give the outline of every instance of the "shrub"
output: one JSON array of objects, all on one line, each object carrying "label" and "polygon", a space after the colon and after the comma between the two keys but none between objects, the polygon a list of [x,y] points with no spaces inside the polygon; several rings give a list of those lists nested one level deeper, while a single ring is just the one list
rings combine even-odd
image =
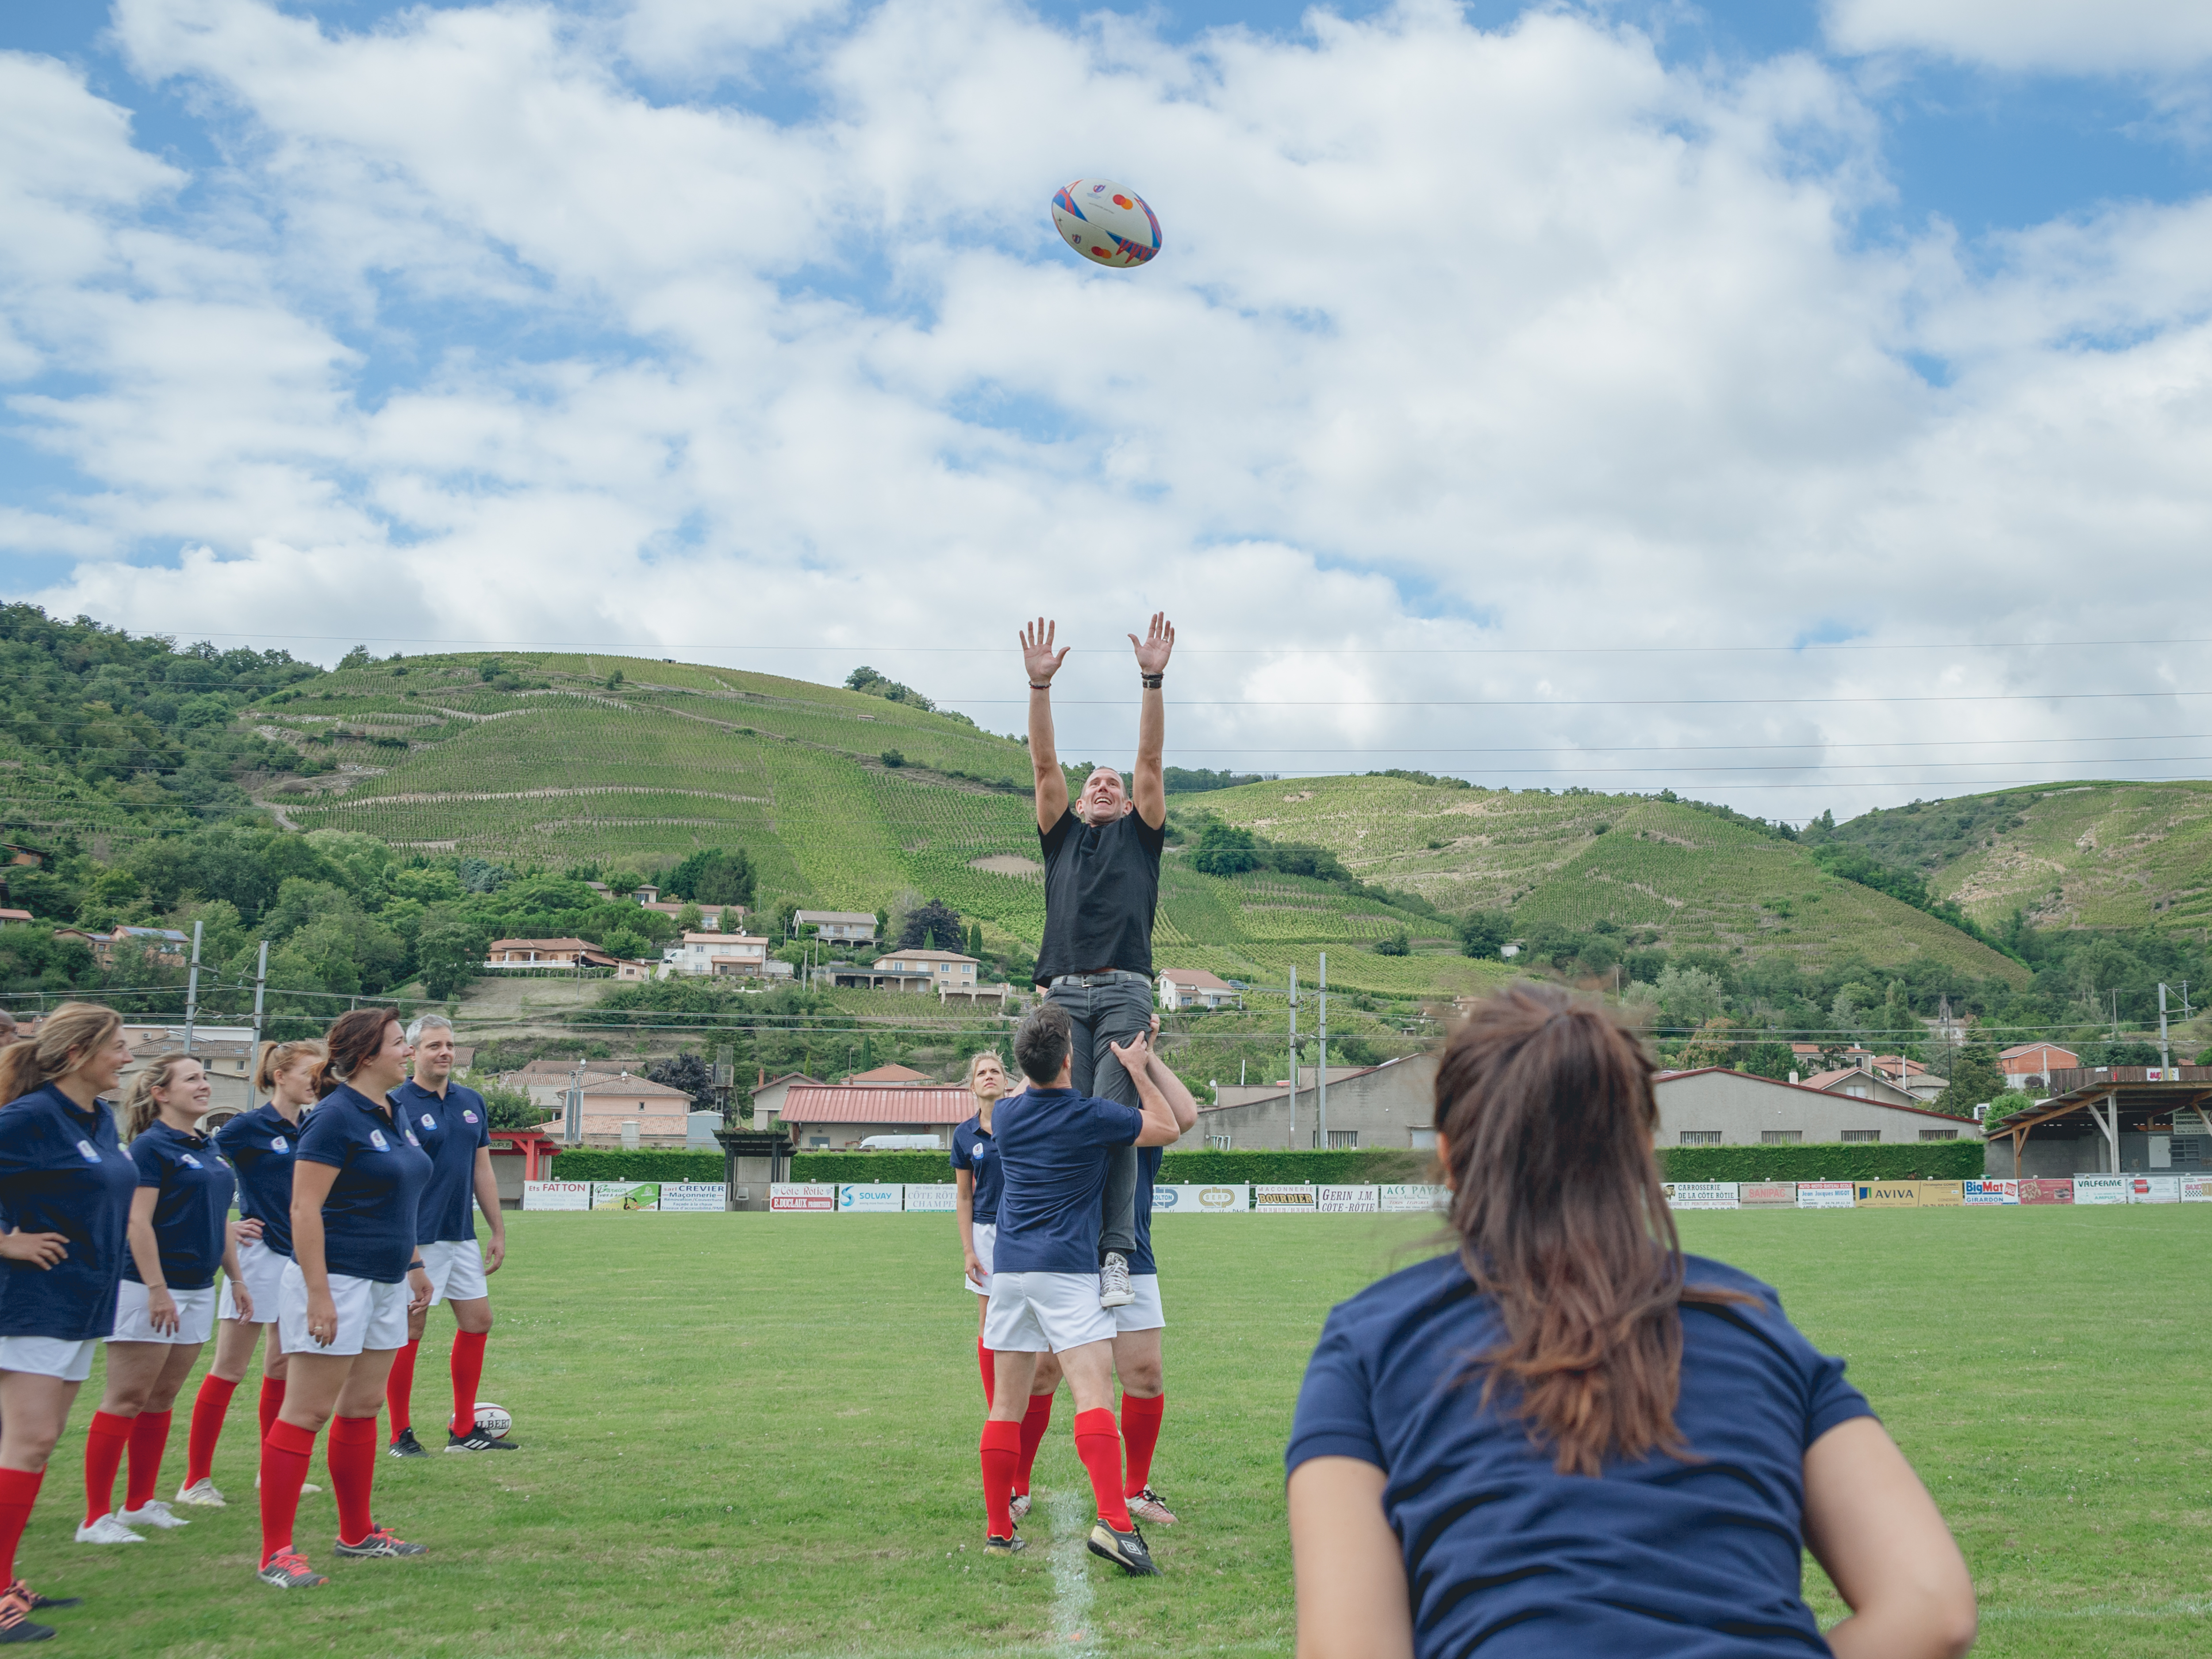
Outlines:
[{"label": "shrub", "polygon": [[563,1151],[556,1157],[550,1178],[564,1181],[719,1182],[724,1179],[726,1163],[722,1154],[659,1149],[585,1148]]},{"label": "shrub", "polygon": [[1979,1139],[1884,1145],[1814,1143],[1784,1146],[1696,1146],[1661,1148],[1659,1155],[1663,1177],[1670,1181],[1749,1182],[1953,1180],[1978,1179],[1984,1175],[1984,1146]]}]

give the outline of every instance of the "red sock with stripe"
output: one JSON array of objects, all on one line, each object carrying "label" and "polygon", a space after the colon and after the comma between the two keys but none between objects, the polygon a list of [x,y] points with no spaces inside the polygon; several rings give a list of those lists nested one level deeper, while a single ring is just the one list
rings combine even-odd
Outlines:
[{"label": "red sock with stripe", "polygon": [[283,1378],[271,1378],[264,1376],[262,1382],[258,1409],[261,1440],[265,1443],[270,1431],[279,1419],[286,1393],[286,1381]]},{"label": "red sock with stripe", "polygon": [[1024,1496],[1030,1492],[1032,1468],[1039,1448],[1048,1431],[1056,1395],[1049,1392],[1030,1395],[1026,1413],[1020,1424],[1020,1458],[1015,1478],[1015,1492]]},{"label": "red sock with stripe", "polygon": [[1127,1533],[1132,1526],[1122,1490],[1122,1462],[1121,1437],[1112,1410],[1102,1407],[1079,1413],[1073,1421],[1073,1437],[1077,1452],[1091,1480],[1100,1518],[1115,1530]]},{"label": "red sock with stripe", "polygon": [[313,1431],[280,1419],[271,1425],[263,1443],[259,1494],[262,1534],[261,1565],[264,1566],[273,1556],[291,1547],[297,1507],[309,1465],[315,1437]]},{"label": "red sock with stripe", "polygon": [[1147,1487],[1150,1468],[1160,1434],[1164,1407],[1164,1395],[1146,1399],[1124,1392],[1121,1401],[1121,1431],[1126,1447],[1127,1469],[1124,1484],[1125,1496],[1134,1498]]},{"label": "red sock with stripe", "polygon": [[981,1442],[981,1462],[989,1535],[1003,1539],[1013,1537],[1014,1531],[1010,1509],[1015,1471],[1019,1457],[1020,1423],[992,1419],[984,1424]]},{"label": "red sock with stripe", "polygon": [[98,1410],[88,1425],[85,1452],[86,1526],[112,1511],[114,1485],[132,1429],[133,1419]]},{"label": "red sock with stripe", "polygon": [[411,1427],[411,1392],[415,1365],[420,1343],[419,1338],[407,1342],[395,1352],[387,1377],[386,1402],[391,1419],[391,1438],[396,1440],[401,1433]]},{"label": "red sock with stripe", "polygon": [[136,1511],[157,1496],[160,1471],[173,1421],[173,1410],[143,1413],[135,1419],[129,1443],[125,1509]]},{"label": "red sock with stripe", "polygon": [[450,1363],[453,1408],[448,1432],[467,1436],[475,1427],[477,1389],[481,1379],[488,1333],[456,1332]]},{"label": "red sock with stripe", "polygon": [[988,1410],[995,1402],[995,1352],[985,1346],[982,1338],[978,1336],[976,1349]]},{"label": "red sock with stripe", "polygon": [[361,1543],[374,1529],[371,1498],[378,1449],[378,1425],[376,1417],[337,1417],[331,1419],[325,1455],[339,1521],[339,1541],[350,1545]]},{"label": "red sock with stripe", "polygon": [[15,1583],[15,1553],[27,1524],[43,1480],[44,1471],[24,1471],[0,1468],[0,1587]]},{"label": "red sock with stripe", "polygon": [[184,1483],[186,1488],[211,1475],[212,1459],[222,1431],[228,1407],[238,1384],[210,1373],[204,1377],[195,1400],[188,1433],[187,1463]]}]

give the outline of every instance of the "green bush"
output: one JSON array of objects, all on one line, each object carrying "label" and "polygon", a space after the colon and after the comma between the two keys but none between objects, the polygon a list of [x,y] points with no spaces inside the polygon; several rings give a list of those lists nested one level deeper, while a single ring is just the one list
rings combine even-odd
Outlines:
[{"label": "green bush", "polygon": [[659,1149],[586,1148],[563,1151],[556,1157],[550,1178],[562,1181],[632,1181],[716,1182],[725,1179],[726,1162],[722,1154]]},{"label": "green bush", "polygon": [[1689,1182],[1750,1182],[1954,1180],[1978,1179],[1984,1175],[1984,1147],[1980,1140],[1962,1139],[1957,1141],[1893,1145],[1824,1143],[1774,1146],[1662,1147],[1659,1153],[1664,1179]]},{"label": "green bush", "polygon": [[[1365,1184],[1416,1182],[1425,1181],[1431,1162],[1428,1153],[1380,1148],[1330,1152],[1292,1151],[1199,1151],[1167,1152],[1158,1180],[1164,1183],[1290,1184],[1315,1183]],[[796,1182],[887,1184],[927,1184],[951,1182],[953,1174],[947,1154],[911,1152],[872,1153],[805,1152],[792,1158],[792,1179]]]}]

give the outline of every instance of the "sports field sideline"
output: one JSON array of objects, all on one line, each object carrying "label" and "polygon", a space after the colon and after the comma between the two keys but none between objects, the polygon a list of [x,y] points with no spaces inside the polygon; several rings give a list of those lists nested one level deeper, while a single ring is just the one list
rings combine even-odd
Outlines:
[{"label": "sports field sideline", "polygon": [[[1167,1425],[1154,1475],[1182,1520],[1151,1535],[1164,1577],[1130,1581],[1079,1554],[1082,1484],[1064,1395],[1039,1466],[1030,1554],[1008,1562],[981,1559],[973,1300],[960,1288],[949,1218],[885,1215],[864,1228],[765,1216],[607,1214],[510,1215],[511,1264],[492,1282],[498,1315],[483,1392],[515,1413],[518,1455],[379,1463],[377,1516],[432,1547],[416,1561],[331,1562],[328,1493],[303,1502],[300,1540],[332,1586],[283,1595],[255,1582],[251,1414],[235,1410],[214,1474],[232,1504],[141,1546],[98,1549],[70,1543],[88,1409],[76,1411],[23,1547],[23,1572],[44,1590],[86,1596],[85,1608],[56,1614],[51,1656],[950,1654],[1288,1653],[1293,1630],[1279,1457],[1304,1361],[1325,1311],[1433,1231],[1423,1217],[1231,1225],[1163,1217],[1158,1233],[1170,1317]],[[2212,1651],[2212,1330],[2205,1274],[2212,1218],[2180,1207],[2025,1210],[1683,1215],[1685,1242],[1769,1279],[1813,1341],[1843,1355],[1951,1518],[1982,1597],[1981,1655],[2192,1655]],[[434,1313],[422,1374],[441,1381],[451,1319]],[[1808,1565],[1825,1623],[1841,1612]]]}]

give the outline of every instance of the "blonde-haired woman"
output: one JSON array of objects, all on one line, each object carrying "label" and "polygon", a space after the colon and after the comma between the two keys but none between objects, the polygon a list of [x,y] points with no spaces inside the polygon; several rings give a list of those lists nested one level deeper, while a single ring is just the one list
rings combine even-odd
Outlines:
[{"label": "blonde-haired woman", "polygon": [[46,1015],[35,1036],[0,1049],[0,1210],[12,1224],[0,1246],[0,1644],[41,1639],[53,1632],[27,1617],[35,1608],[74,1605],[36,1595],[15,1574],[14,1559],[51,1455],[80,1385],[88,1374],[96,1342],[112,1330],[130,1209],[138,1181],[137,1167],[119,1146],[115,1120],[105,1100],[131,1057],[119,1016],[107,1008],[72,1002]]},{"label": "blonde-haired woman", "polygon": [[263,1439],[281,1412],[287,1391],[287,1359],[276,1328],[278,1282],[292,1255],[289,1216],[294,1161],[303,1115],[315,1100],[315,1070],[326,1052],[319,1041],[261,1044],[252,1085],[265,1103],[223,1124],[215,1133],[216,1147],[234,1170],[239,1184],[238,1262],[243,1278],[227,1283],[220,1305],[215,1357],[196,1396],[188,1441],[186,1469],[175,1501],[191,1506],[223,1507],[227,1500],[211,1480],[213,1462],[231,1400],[264,1329],[268,1334],[259,1402],[259,1429]]},{"label": "blonde-haired woman", "polygon": [[[176,1397],[212,1330],[216,1311],[215,1275],[220,1266],[250,1316],[250,1295],[243,1284],[228,1215],[236,1185],[233,1173],[197,1126],[210,1101],[211,1085],[200,1060],[176,1054],[156,1060],[135,1079],[123,1104],[123,1121],[137,1176],[113,1334],[109,1339],[102,1401],[90,1425],[86,1448],[86,1519],[76,1541],[104,1545],[144,1541],[134,1527],[174,1528],[186,1525],[155,1495]],[[127,1445],[129,1462],[125,1508],[118,1516],[112,1510],[115,1477]]]}]

